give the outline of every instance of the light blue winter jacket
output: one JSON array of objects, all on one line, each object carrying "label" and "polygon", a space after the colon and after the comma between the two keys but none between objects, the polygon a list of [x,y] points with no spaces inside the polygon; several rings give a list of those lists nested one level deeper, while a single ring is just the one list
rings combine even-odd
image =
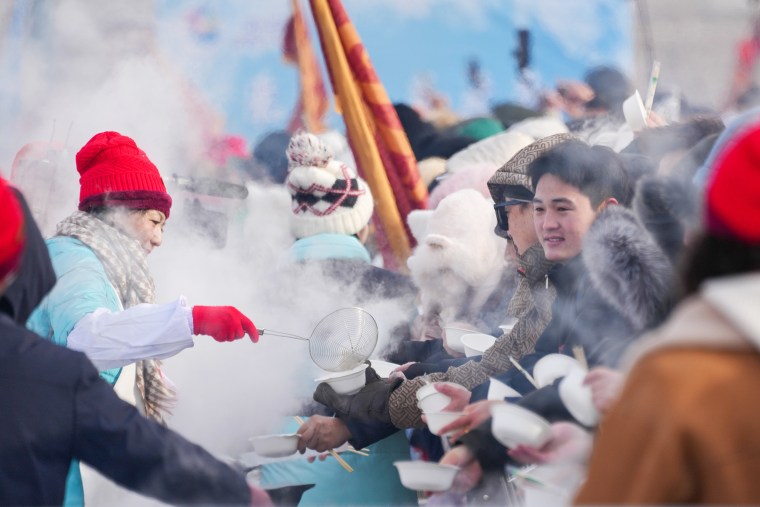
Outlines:
[{"label": "light blue winter jacket", "polygon": [[[70,237],[56,236],[46,241],[57,280],[56,285],[35,310],[27,322],[27,327],[39,335],[60,345],[66,346],[68,335],[80,319],[99,308],[117,311],[122,309],[116,290],[110,282],[103,265],[92,250],[80,241]],[[78,462],[74,461],[68,475],[64,506],[84,505],[84,495]],[[121,368],[100,371],[101,376],[113,386],[118,379]]]},{"label": "light blue winter jacket", "polygon": [[298,240],[291,246],[288,253],[290,262],[300,262],[317,260],[340,259],[346,259],[361,260],[368,263],[371,261],[370,254],[364,246],[356,237],[343,234],[329,234],[325,233],[306,237]]}]

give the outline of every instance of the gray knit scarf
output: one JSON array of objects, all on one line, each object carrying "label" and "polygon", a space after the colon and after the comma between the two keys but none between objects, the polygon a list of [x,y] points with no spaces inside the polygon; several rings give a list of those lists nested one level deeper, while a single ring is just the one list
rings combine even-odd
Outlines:
[{"label": "gray knit scarf", "polygon": [[[117,229],[89,213],[77,211],[58,224],[57,235],[76,238],[91,249],[103,264],[110,281],[115,288],[124,309],[143,303],[155,304],[155,286],[148,267],[147,256],[137,241],[128,237]],[[147,359],[136,362],[136,385],[141,395],[147,417],[164,424],[164,415],[169,414],[176,401],[176,393],[169,380],[165,378],[158,360]]]}]

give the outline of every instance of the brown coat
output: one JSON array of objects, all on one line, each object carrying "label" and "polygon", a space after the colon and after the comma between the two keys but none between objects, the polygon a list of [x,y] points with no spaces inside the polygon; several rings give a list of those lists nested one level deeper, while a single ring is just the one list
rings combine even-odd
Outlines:
[{"label": "brown coat", "polygon": [[[634,363],[619,401],[607,414],[599,430],[589,466],[587,481],[576,497],[577,504],[760,504],[760,354],[758,347],[760,336],[760,293],[755,289],[743,297],[739,290],[731,292],[731,302],[720,292],[697,297],[683,302],[663,327],[642,341],[641,346],[632,354]],[[746,300],[747,296],[756,310],[748,313],[749,306],[738,304],[737,298]]]}]

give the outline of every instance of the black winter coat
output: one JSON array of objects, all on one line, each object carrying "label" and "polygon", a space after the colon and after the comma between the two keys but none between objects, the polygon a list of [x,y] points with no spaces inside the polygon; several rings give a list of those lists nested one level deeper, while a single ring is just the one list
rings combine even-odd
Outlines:
[{"label": "black winter coat", "polygon": [[66,478],[72,459],[79,459],[122,486],[166,502],[184,504],[227,504],[250,505],[251,493],[242,474],[213,458],[209,453],[166,428],[141,416],[135,408],[118,398],[109,384],[100,378],[95,368],[85,355],[48,342],[24,328],[23,324],[35,306],[55,283],[55,276],[42,238],[22,198],[25,213],[27,242],[19,275],[0,300],[0,505],[59,505],[63,502]]}]

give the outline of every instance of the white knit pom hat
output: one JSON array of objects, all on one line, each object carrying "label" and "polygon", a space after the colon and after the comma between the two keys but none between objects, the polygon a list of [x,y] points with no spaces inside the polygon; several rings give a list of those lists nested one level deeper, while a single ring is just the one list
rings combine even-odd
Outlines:
[{"label": "white knit pom hat", "polygon": [[371,193],[367,183],[356,175],[355,171],[342,162],[335,160],[327,146],[314,135],[307,133],[298,133],[291,138],[287,151],[290,166],[286,181],[286,185],[292,197],[291,231],[298,238],[325,233],[354,235],[368,224],[373,212],[374,205]]}]

